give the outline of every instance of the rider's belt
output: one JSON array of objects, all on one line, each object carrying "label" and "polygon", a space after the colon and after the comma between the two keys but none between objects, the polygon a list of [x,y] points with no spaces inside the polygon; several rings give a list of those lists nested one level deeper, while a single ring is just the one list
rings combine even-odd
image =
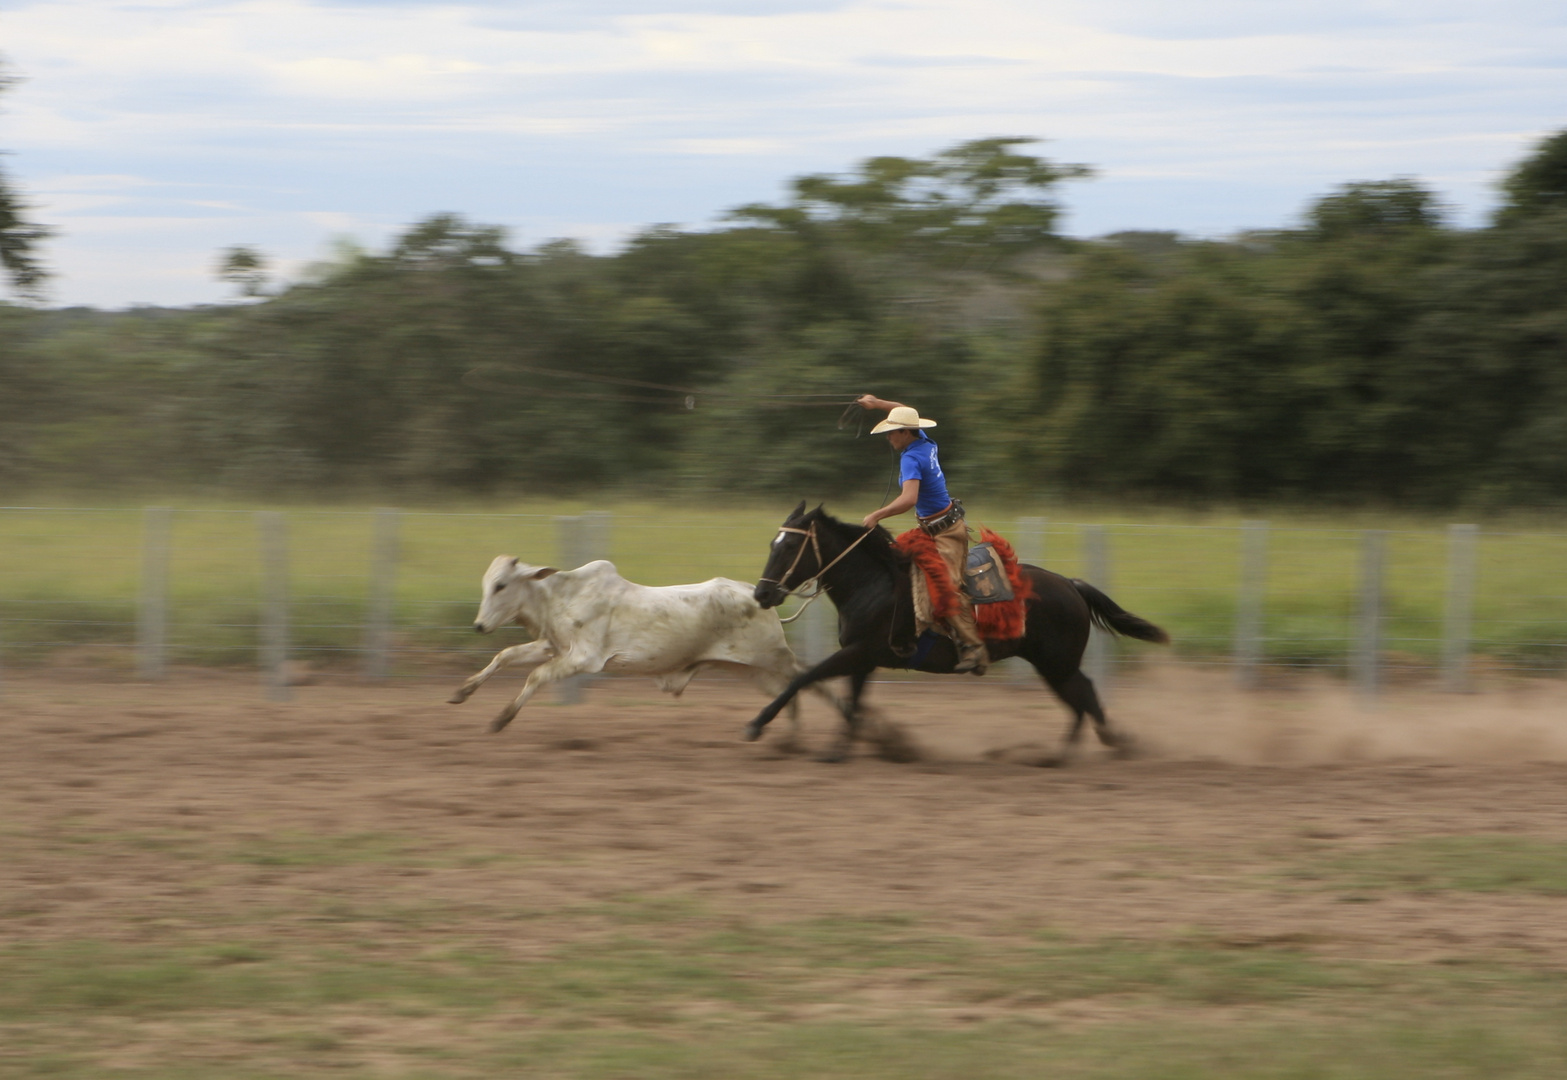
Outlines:
[{"label": "rider's belt", "polygon": [[939,514],[927,519],[919,519],[919,526],[929,534],[935,536],[945,531],[963,519],[965,515],[961,502],[954,499],[948,507]]}]

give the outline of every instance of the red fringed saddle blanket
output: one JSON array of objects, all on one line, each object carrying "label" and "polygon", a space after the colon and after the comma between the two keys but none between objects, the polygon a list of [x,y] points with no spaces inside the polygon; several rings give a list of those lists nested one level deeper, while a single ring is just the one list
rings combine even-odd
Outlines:
[{"label": "red fringed saddle blanket", "polygon": [[[1034,595],[1031,580],[1021,572],[1014,550],[1008,542],[989,529],[980,528],[981,540],[990,544],[1002,563],[1013,591],[1013,600],[974,605],[977,628],[984,638],[992,640],[1007,640],[1023,637],[1026,621],[1025,601]],[[911,558],[917,571],[914,584],[917,589],[922,578],[928,591],[930,616],[935,621],[945,620],[958,610],[960,601],[956,586],[950,579],[945,561],[941,558],[933,538],[922,529],[916,527],[898,536],[895,541],[898,547]],[[916,612],[923,606],[916,604]]]}]

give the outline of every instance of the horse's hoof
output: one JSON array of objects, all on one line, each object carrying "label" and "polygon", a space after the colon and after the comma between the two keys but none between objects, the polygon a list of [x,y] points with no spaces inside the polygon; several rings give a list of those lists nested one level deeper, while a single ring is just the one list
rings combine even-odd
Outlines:
[{"label": "horse's hoof", "polygon": [[511,717],[507,716],[501,716],[492,721],[488,728],[489,733],[494,734],[500,732],[509,724]]},{"label": "horse's hoof", "polygon": [[757,741],[761,736],[765,725],[758,720],[753,720],[746,725],[743,732],[743,737],[744,741],[751,742]]},{"label": "horse's hoof", "polygon": [[460,691],[456,691],[452,696],[447,699],[447,703],[454,704],[463,704],[467,699],[468,695],[464,694]]},{"label": "horse's hoof", "polygon": [[900,727],[884,722],[879,725],[876,735],[870,740],[875,744],[877,756],[883,760],[893,763],[905,764],[920,761],[922,756],[918,746]]},{"label": "horse's hoof", "polygon": [[1066,766],[1069,762],[1069,758],[1064,755],[1053,755],[1040,758],[1036,763],[1038,767],[1045,768],[1061,768]]}]

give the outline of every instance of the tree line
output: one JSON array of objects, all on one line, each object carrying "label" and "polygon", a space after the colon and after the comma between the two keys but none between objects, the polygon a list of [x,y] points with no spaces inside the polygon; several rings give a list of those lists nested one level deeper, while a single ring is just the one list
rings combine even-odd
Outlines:
[{"label": "tree line", "polygon": [[269,283],[264,254],[240,247],[224,254],[220,270],[248,303],[113,313],[0,305],[0,481],[12,486],[304,493],[337,490],[476,493],[736,494],[825,497],[877,485],[891,460],[845,403],[862,391],[907,401],[939,419],[944,461],[966,490],[1026,499],[1057,495],[1221,501],[1277,499],[1432,506],[1560,505],[1567,492],[1567,131],[1544,141],[1508,175],[1496,219],[1481,229],[1454,228],[1434,193],[1409,179],[1348,183],[1311,203],[1295,226],[1208,241],[1146,231],[1073,242],[1058,236],[1061,186],[1091,172],[1038,157],[1023,138],[976,139],[925,158],[874,157],[840,176],[797,177],[782,202],[738,207],[715,229],[649,228],[616,253],[597,256],[566,240],[515,250],[502,229],[443,213],[416,224],[378,253],[345,245],[297,282]]}]

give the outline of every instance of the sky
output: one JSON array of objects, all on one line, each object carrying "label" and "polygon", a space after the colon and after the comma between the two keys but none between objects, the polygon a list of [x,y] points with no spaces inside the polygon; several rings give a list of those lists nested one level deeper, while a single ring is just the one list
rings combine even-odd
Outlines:
[{"label": "sky", "polygon": [[1543,137],[1567,127],[1567,7],[1558,0],[975,0],[499,0],[449,4],[402,0],[0,0],[0,62],[21,81],[0,98],[0,162],[40,220],[57,231],[44,253],[55,274],[48,303],[109,308],[224,302],[233,292],[213,276],[220,250],[240,243],[260,249],[290,278],[347,238],[375,251],[417,220],[445,211],[508,228],[515,248],[571,236],[602,252],[652,224],[713,227],[729,207],[783,199],[791,176],[844,171],[870,155],[924,156],[966,140],[997,135],[1039,138],[1036,154],[1095,167],[1097,177],[1063,186],[1064,232],[1084,237],[1137,228],[1210,236],[1293,224],[1310,201],[1349,181],[1412,177],[1438,193],[1459,225],[1482,225],[1497,201],[1496,182]]}]

